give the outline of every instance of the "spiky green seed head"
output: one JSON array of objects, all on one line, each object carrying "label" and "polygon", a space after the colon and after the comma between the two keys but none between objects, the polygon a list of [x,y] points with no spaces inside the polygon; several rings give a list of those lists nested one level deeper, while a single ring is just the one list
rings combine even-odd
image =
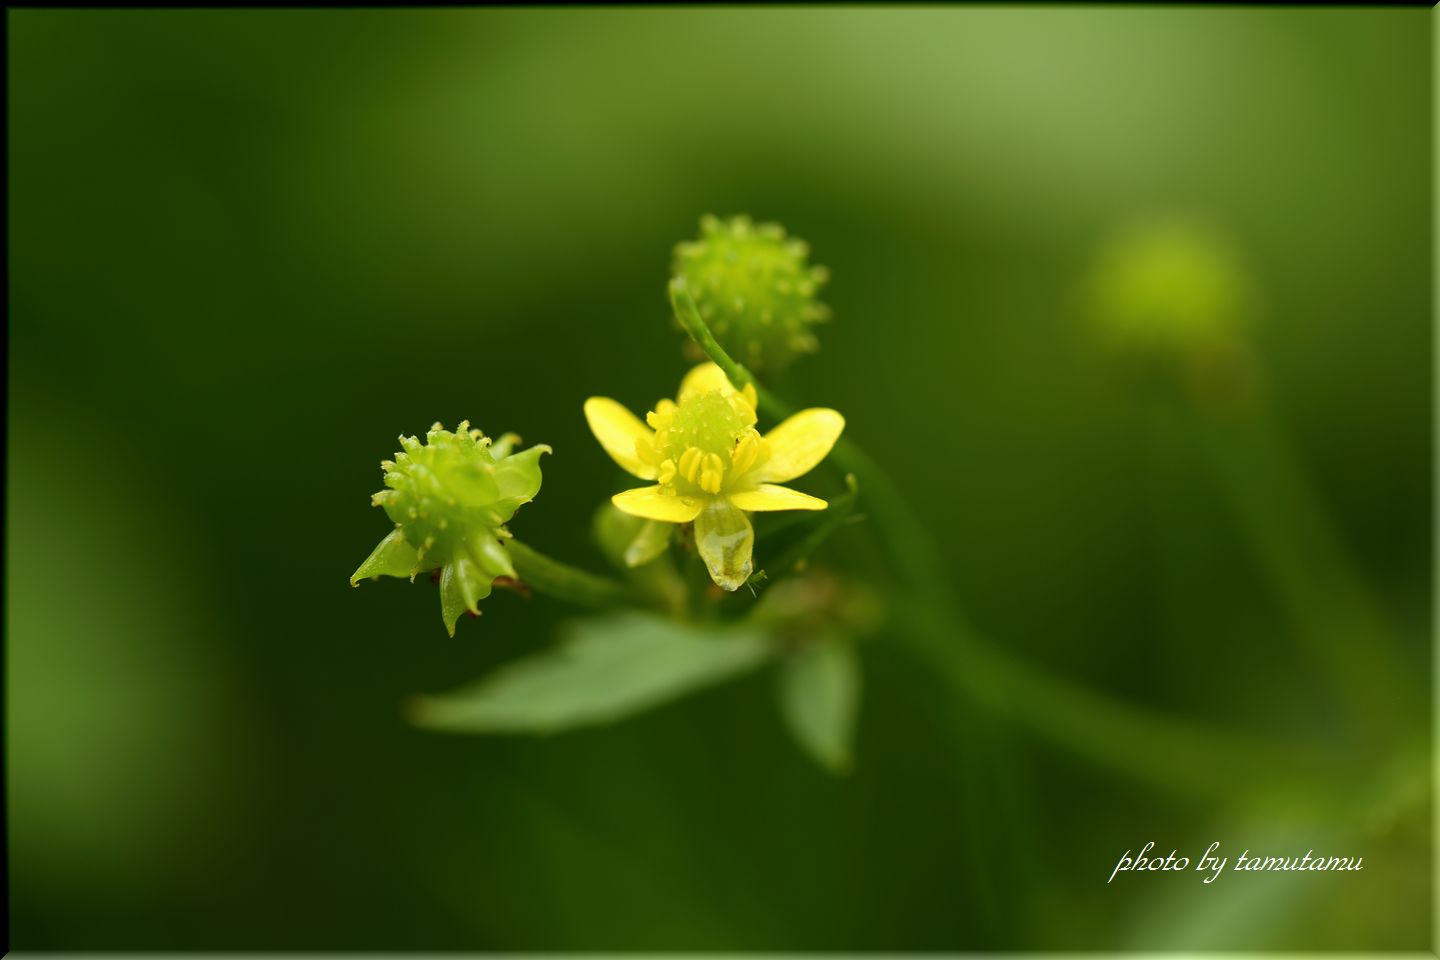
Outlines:
[{"label": "spiky green seed head", "polygon": [[829,308],[817,300],[819,290],[829,278],[825,267],[809,265],[809,246],[800,239],[788,237],[783,227],[774,223],[754,224],[746,215],[724,219],[708,216],[701,218],[699,239],[675,246],[672,275],[683,278],[701,316],[724,348],[741,363],[758,372],[774,372],[787,366],[799,355],[816,351],[818,343],[811,327],[829,318]]},{"label": "spiky green seed head", "polygon": [[461,612],[478,613],[478,601],[488,596],[495,578],[516,575],[502,542],[511,536],[505,526],[520,506],[536,497],[542,481],[538,458],[551,449],[541,444],[519,453],[511,452],[518,438],[509,433],[494,442],[464,421],[453,434],[436,422],[422,443],[417,437],[400,437],[401,450],[383,464],[385,489],[373,495],[372,504],[382,507],[396,526],[351,577],[352,586],[362,579],[384,576],[414,577],[439,569],[442,615],[450,635]]}]

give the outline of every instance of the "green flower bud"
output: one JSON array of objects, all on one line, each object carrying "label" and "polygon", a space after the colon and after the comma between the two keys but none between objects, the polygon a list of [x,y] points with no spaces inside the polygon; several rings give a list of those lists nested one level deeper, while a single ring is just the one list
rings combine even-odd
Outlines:
[{"label": "green flower bud", "polygon": [[683,278],[701,316],[727,352],[756,372],[783,370],[797,355],[816,351],[818,343],[810,328],[829,317],[829,308],[815,299],[819,289],[828,279],[827,269],[808,264],[809,246],[802,240],[787,237],[783,226],[771,223],[755,225],[745,215],[723,220],[709,215],[701,219],[699,240],[676,245],[672,270],[674,276]]},{"label": "green flower bud", "polygon": [[669,548],[675,529],[675,525],[637,517],[623,512],[607,501],[598,509],[593,522],[594,538],[604,554],[613,564],[624,569],[631,569],[643,566],[660,556]]},{"label": "green flower bud", "polygon": [[1254,298],[1248,277],[1234,246],[1226,237],[1198,223],[1183,219],[1163,219],[1136,223],[1116,234],[1102,250],[1089,283],[1088,298],[1092,321],[1103,337],[1117,347],[1144,352],[1192,355],[1231,346],[1243,332],[1253,314]]},{"label": "green flower bud", "polygon": [[371,504],[382,507],[396,526],[351,577],[351,584],[381,575],[414,578],[421,573],[438,570],[443,621],[452,637],[457,619],[465,611],[478,614],[478,601],[488,596],[495,578],[516,575],[503,541],[511,536],[505,526],[519,507],[533,499],[542,484],[539,456],[551,449],[541,444],[517,454],[510,453],[518,439],[510,433],[493,442],[465,421],[453,434],[436,422],[422,443],[415,437],[399,437],[403,450],[382,464],[386,489],[374,494]]}]

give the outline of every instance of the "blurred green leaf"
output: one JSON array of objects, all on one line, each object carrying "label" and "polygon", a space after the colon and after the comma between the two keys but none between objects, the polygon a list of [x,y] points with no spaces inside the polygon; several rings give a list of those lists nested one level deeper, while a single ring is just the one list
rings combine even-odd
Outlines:
[{"label": "blurred green leaf", "polygon": [[779,693],[781,712],[793,737],[810,756],[829,771],[838,774],[847,772],[851,766],[853,733],[860,699],[861,675],[857,656],[851,643],[827,637],[796,652],[784,662],[780,676]]},{"label": "blurred green leaf", "polygon": [[653,614],[626,612],[571,623],[562,642],[551,649],[503,668],[473,685],[447,694],[417,699],[410,719],[418,726],[437,731],[479,733],[551,733],[618,720],[739,675],[762,664],[773,652],[766,633],[754,627],[707,628],[675,622]]}]

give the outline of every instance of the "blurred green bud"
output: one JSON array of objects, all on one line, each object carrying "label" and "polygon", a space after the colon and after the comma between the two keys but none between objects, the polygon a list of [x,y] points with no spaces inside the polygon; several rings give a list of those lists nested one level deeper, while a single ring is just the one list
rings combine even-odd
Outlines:
[{"label": "blurred green bud", "polygon": [[626,580],[635,592],[656,608],[681,616],[687,607],[688,597],[686,585],[672,563],[662,561],[675,538],[678,527],[674,524],[650,520],[628,514],[606,501],[598,509],[594,517],[592,530],[595,541],[609,562],[624,572]]},{"label": "blurred green bud", "polygon": [[509,433],[494,442],[462,421],[454,434],[435,423],[422,444],[416,437],[399,437],[402,448],[393,461],[383,461],[385,489],[373,495],[372,504],[383,508],[395,526],[351,577],[352,586],[362,579],[383,576],[410,577],[438,569],[443,621],[452,637],[457,619],[465,611],[478,614],[478,601],[488,596],[496,577],[516,577],[512,562],[501,541],[511,536],[505,526],[520,506],[536,497],[542,481],[538,458],[551,449],[541,444],[517,454],[510,453],[518,438]]},{"label": "blurred green bud", "polygon": [[593,526],[595,540],[610,561],[621,568],[634,568],[642,566],[657,558],[669,547],[676,528],[674,524],[645,519],[625,513],[607,501],[597,511]]},{"label": "blurred green bud", "polygon": [[1232,242],[1219,232],[1187,219],[1171,218],[1138,222],[1116,234],[1101,250],[1089,284],[1087,300],[1092,321],[1103,337],[1118,347],[1150,352],[1190,354],[1233,346],[1251,319],[1254,303],[1248,275]]},{"label": "blurred green bud", "polygon": [[721,345],[734,357],[755,372],[773,372],[784,368],[798,355],[815,351],[819,345],[810,327],[829,318],[829,309],[815,298],[828,277],[826,268],[808,264],[809,248],[804,241],[789,237],[778,223],[753,224],[748,217],[738,216],[725,220],[708,215],[700,220],[701,234],[696,241],[677,244],[672,269],[674,277],[683,278],[699,312]]}]

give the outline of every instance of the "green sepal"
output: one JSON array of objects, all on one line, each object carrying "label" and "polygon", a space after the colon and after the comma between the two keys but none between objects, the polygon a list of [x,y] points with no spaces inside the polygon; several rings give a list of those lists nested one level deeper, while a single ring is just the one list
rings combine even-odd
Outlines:
[{"label": "green sepal", "polygon": [[542,474],[538,460],[542,454],[553,452],[549,446],[541,444],[530,448],[520,453],[507,456],[498,462],[494,471],[494,479],[498,489],[498,498],[496,509],[502,523],[508,521],[520,506],[531,501],[539,492],[542,482]]},{"label": "green sepal", "polygon": [[626,569],[634,569],[645,565],[662,555],[669,546],[677,526],[673,524],[647,520],[627,514],[607,502],[600,507],[595,517],[593,531],[596,541],[606,556],[615,566]]},{"label": "green sepal", "polygon": [[350,578],[351,586],[357,585],[360,580],[382,576],[411,577],[417,565],[417,551],[405,539],[403,529],[397,525],[377,546]]},{"label": "green sepal", "polygon": [[623,553],[624,564],[632,568],[642,566],[663,554],[670,544],[676,525],[652,520],[645,520]]},{"label": "green sepal", "polygon": [[593,539],[607,560],[616,567],[622,569],[626,567],[624,555],[639,528],[645,521],[640,518],[624,513],[607,500],[599,506],[594,516],[592,527]]},{"label": "green sepal", "polygon": [[516,434],[512,433],[506,433],[492,442],[489,449],[492,457],[497,462],[510,456],[514,448],[522,439]]},{"label": "green sepal", "polygon": [[496,540],[489,537],[476,537],[457,552],[457,556],[441,567],[440,598],[443,619],[448,633],[453,637],[456,623],[461,615],[467,612],[479,615],[478,602],[490,595],[495,578],[502,576],[515,577],[515,570],[506,549]]},{"label": "green sepal", "polygon": [[713,582],[728,591],[734,591],[744,584],[753,571],[753,528],[747,515],[723,499],[716,499],[705,507],[694,521],[694,534],[697,550],[704,561]]}]

